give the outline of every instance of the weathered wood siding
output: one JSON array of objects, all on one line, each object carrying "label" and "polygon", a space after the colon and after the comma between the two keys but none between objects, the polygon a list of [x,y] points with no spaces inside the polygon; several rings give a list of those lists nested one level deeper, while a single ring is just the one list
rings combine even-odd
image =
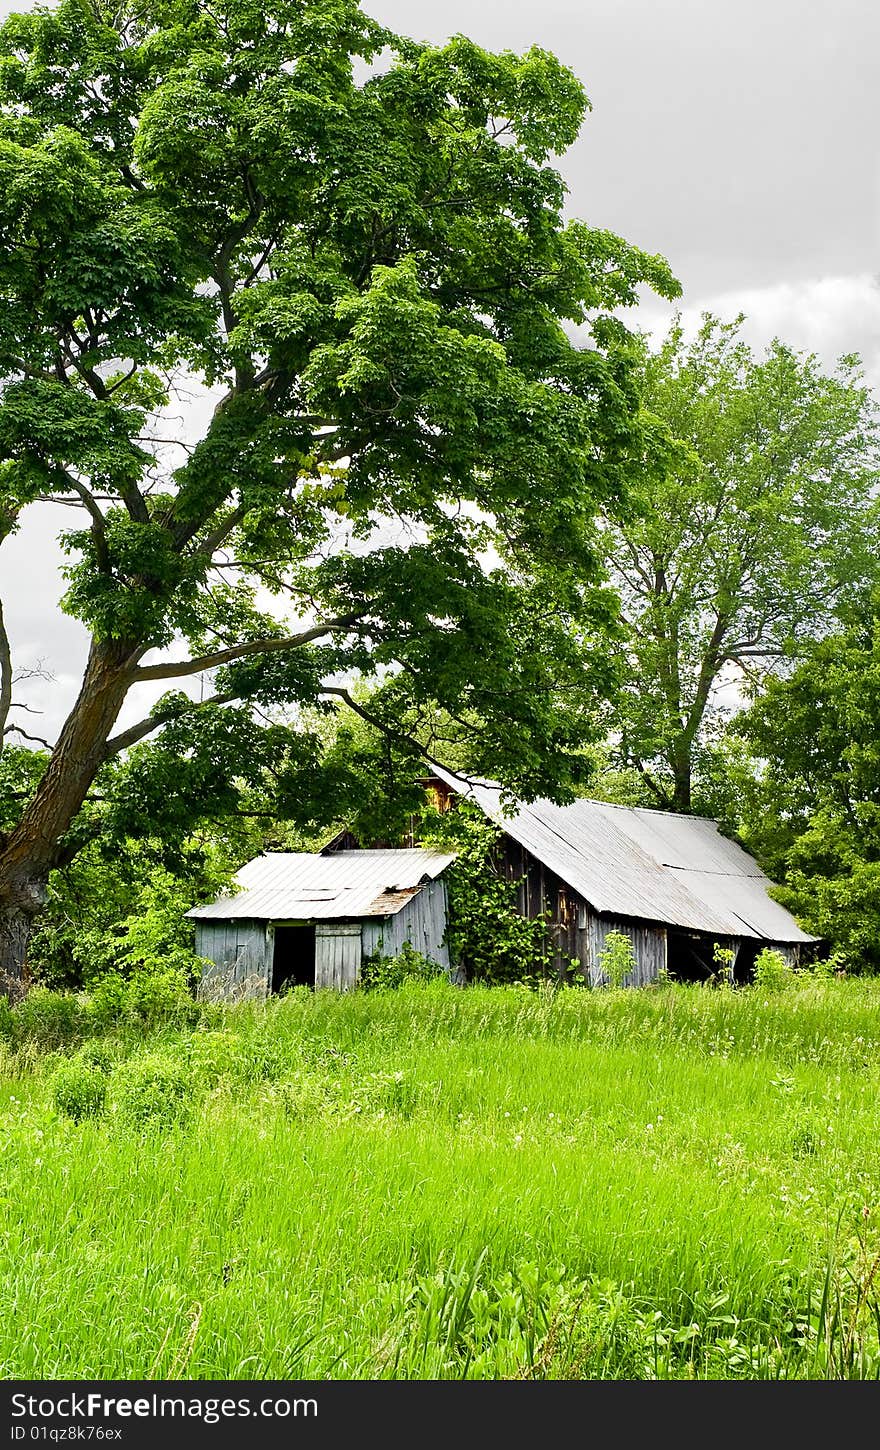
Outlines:
[{"label": "weathered wood siding", "polygon": [[642,986],[656,979],[660,971],[666,969],[667,953],[666,928],[626,920],[601,917],[590,914],[587,927],[579,936],[579,958],[592,986],[606,985],[607,978],[601,969],[600,961],[606,938],[610,932],[620,933],[628,937],[632,945],[636,964],[634,971],[624,979],[623,986]]},{"label": "weathered wood siding", "polygon": [[265,923],[260,921],[209,921],[196,921],[196,953],[209,961],[199,985],[198,996],[204,1000],[238,1001],[265,997],[269,992],[272,952],[272,938]]},{"label": "weathered wood siding", "polygon": [[425,884],[419,892],[396,914],[388,917],[365,919],[363,923],[363,951],[365,957],[377,953],[387,957],[395,956],[407,941],[416,950],[448,971],[450,966],[448,950],[445,940],[447,921],[447,897],[444,880],[440,878]]},{"label": "weathered wood siding", "polygon": [[360,923],[316,923],[315,932],[315,988],[331,988],[342,991],[349,990],[357,984],[360,972],[362,947]]},{"label": "weathered wood siding", "polygon": [[632,942],[636,963],[635,971],[626,979],[625,985],[643,985],[655,979],[659,971],[666,968],[667,944],[665,927],[649,923],[599,916],[583,898],[510,837],[504,837],[498,867],[508,879],[518,883],[518,908],[522,914],[533,919],[546,914],[553,971],[562,978],[579,969],[594,986],[605,981],[599,965],[599,957],[609,932],[616,931],[627,935]]}]

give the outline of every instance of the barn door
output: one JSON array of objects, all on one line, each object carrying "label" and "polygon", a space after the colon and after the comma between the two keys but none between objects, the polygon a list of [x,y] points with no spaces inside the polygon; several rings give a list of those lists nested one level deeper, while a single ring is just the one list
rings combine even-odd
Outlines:
[{"label": "barn door", "polygon": [[359,977],[362,951],[360,925],[353,926],[334,924],[317,925],[315,929],[315,988],[327,987],[339,990],[348,990],[356,985]]}]

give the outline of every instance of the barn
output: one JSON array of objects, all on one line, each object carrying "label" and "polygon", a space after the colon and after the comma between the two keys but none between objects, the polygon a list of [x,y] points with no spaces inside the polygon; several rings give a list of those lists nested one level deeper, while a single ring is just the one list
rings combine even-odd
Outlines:
[{"label": "barn", "polygon": [[195,922],[197,953],[208,961],[199,992],[207,999],[239,1000],[265,997],[290,983],[347,990],[357,984],[364,959],[374,953],[393,957],[406,942],[448,970],[450,961],[444,939],[446,927],[446,890],[442,875],[455,857],[428,848],[341,851],[324,856],[305,853],[270,853],[252,860],[236,874],[237,893],[193,909],[186,914]]},{"label": "barn", "polygon": [[430,799],[443,812],[463,797],[472,801],[502,829],[498,866],[518,887],[518,908],[525,917],[546,917],[556,973],[565,975],[574,961],[593,986],[603,983],[600,957],[608,932],[624,933],[631,941],[636,965],[627,985],[644,985],[662,970],[682,981],[703,981],[717,972],[716,945],[730,953],[730,975],[734,981],[748,981],[759,950],[773,946],[792,964],[813,953],[817,943],[769,893],[772,883],[745,849],[721,834],[716,822],[704,818],[580,799],[562,807],[544,799],[505,812],[497,785],[463,779],[439,768],[425,783]]}]

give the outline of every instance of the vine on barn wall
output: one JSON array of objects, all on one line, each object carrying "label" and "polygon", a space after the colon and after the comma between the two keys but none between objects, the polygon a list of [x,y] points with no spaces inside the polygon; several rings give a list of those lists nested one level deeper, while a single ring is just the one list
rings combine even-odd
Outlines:
[{"label": "vine on barn wall", "polygon": [[424,815],[420,843],[457,852],[456,859],[445,875],[449,902],[447,940],[452,966],[463,968],[468,981],[495,983],[511,982],[539,974],[546,975],[550,965],[550,945],[545,917],[525,918],[518,911],[518,882],[507,879],[500,864],[503,831],[468,801],[460,801],[455,809],[442,815],[429,809]]}]

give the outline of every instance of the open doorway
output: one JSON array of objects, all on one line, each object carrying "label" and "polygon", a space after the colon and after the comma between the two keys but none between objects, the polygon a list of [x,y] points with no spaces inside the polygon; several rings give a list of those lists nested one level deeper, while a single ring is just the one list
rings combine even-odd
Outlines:
[{"label": "open doorway", "polygon": [[667,936],[667,969],[671,977],[678,981],[691,983],[708,981],[718,970],[713,958],[713,939],[699,934],[680,931],[669,930]]},{"label": "open doorway", "polygon": [[744,940],[741,944],[735,960],[733,977],[736,984],[743,985],[751,983],[754,977],[754,970],[756,958],[761,948],[766,944],[762,941],[754,940]]},{"label": "open doorway", "polygon": [[277,993],[287,986],[304,985],[315,988],[315,925],[298,925],[294,926],[276,926],[274,932],[274,943],[271,991]]}]

